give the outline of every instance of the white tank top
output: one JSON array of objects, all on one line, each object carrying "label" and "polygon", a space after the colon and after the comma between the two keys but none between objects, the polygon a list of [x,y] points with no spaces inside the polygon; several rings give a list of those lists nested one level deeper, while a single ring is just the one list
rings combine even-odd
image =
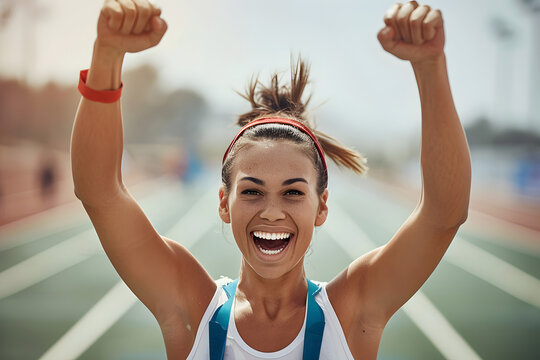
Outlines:
[{"label": "white tank top", "polygon": [[[244,342],[237,330],[233,315],[236,301],[234,301],[230,317],[224,356],[224,360],[254,360],[263,359],[286,360],[301,360],[302,356],[306,318],[301,330],[293,341],[287,347],[275,352],[262,352],[254,349]],[[325,324],[320,355],[320,360],[344,359],[349,360],[354,360],[346,341],[344,334],[336,314],[329,300],[326,290],[327,283],[314,282],[322,286],[322,290],[315,295],[315,299],[323,311],[325,318]],[[186,360],[206,360],[210,359],[209,350],[209,322],[217,308],[227,301],[227,295],[221,286],[225,284],[231,280],[224,278],[216,282],[218,287],[203,316],[197,332],[195,342]]]}]

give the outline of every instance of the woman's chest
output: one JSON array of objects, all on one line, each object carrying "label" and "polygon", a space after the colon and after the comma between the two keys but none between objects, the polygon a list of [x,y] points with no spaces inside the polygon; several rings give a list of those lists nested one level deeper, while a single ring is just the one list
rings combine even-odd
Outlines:
[{"label": "woman's chest", "polygon": [[302,330],[305,318],[305,312],[303,308],[284,319],[276,320],[261,319],[237,312],[235,318],[230,320],[235,322],[229,326],[230,335],[237,334],[246,345],[255,350],[263,352],[274,352],[283,349],[293,342],[300,334]]}]

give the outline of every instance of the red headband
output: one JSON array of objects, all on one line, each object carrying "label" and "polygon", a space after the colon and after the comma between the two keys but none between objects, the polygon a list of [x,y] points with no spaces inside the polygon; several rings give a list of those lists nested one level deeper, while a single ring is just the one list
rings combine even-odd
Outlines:
[{"label": "red headband", "polygon": [[316,137],[311,131],[308,127],[297,121],[292,119],[282,118],[263,118],[250,122],[241,128],[230,144],[225,153],[223,159],[223,164],[226,159],[228,154],[238,139],[243,133],[243,132],[249,128],[260,124],[275,123],[285,124],[293,126],[299,129],[308,135],[313,141],[316,147],[321,159],[324,168],[325,174],[327,171],[327,166],[322,148],[318,141]]}]

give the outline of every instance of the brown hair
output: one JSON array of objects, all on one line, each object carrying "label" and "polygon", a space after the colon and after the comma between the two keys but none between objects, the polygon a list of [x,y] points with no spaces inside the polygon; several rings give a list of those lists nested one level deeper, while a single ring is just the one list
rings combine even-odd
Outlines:
[{"label": "brown hair", "polygon": [[[359,174],[367,173],[366,159],[353,149],[347,147],[334,138],[320,131],[316,130],[307,118],[306,109],[310,97],[304,102],[302,98],[306,87],[309,82],[309,66],[299,58],[297,62],[291,66],[291,77],[289,86],[280,85],[278,73],[274,73],[268,87],[260,83],[257,78],[252,79],[245,94],[239,94],[250,103],[252,107],[251,111],[239,116],[236,124],[243,126],[257,119],[267,117],[281,117],[297,120],[309,128],[315,135],[325,154],[333,160],[338,166],[348,168]],[[230,190],[230,179],[233,160],[240,149],[249,141],[260,139],[282,139],[292,141],[300,145],[313,160],[318,174],[318,193],[322,194],[328,183],[328,177],[313,141],[309,136],[297,128],[284,124],[273,123],[257,125],[246,130],[231,149],[222,167],[222,181],[227,192]]]}]

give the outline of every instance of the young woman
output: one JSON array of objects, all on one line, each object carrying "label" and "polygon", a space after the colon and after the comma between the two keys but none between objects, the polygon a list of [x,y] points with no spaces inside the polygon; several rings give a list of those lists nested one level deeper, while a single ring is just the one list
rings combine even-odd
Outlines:
[{"label": "young woman", "polygon": [[420,288],[438,264],[460,226],[467,217],[470,185],[470,162],[467,144],[450,92],[443,49],[445,39],[441,12],[413,2],[391,6],[384,18],[385,26],[377,36],[385,51],[411,63],[418,84],[422,110],[422,148],[421,159],[423,182],[421,198],[415,210],[389,242],[354,261],[338,276],[327,284],[309,282],[306,278],[303,263],[315,227],[324,224],[329,210],[326,203],[328,197],[325,153],[338,163],[360,173],[366,170],[362,157],[323,134],[312,129],[304,116],[305,105],[301,99],[307,80],[307,68],[300,62],[294,70],[289,88],[280,87],[275,76],[269,88],[253,83],[246,96],[253,110],[239,118],[239,125],[246,125],[232,142],[224,157],[222,176],[223,183],[219,190],[219,217],[230,225],[242,257],[240,280],[223,287],[215,282],[193,256],[181,245],[158,234],[122,182],[120,165],[123,146],[120,98],[122,61],[125,53],[140,51],[158,44],[167,27],[156,8],[145,0],[107,0],[99,16],[98,29],[91,66],[87,74],[82,73],[79,89],[83,95],[76,117],[72,141],[72,160],[75,191],[93,222],[107,255],[124,281],[155,316],[162,330],[168,357],[172,359],[338,359],[375,359],[383,330],[390,317]]}]

